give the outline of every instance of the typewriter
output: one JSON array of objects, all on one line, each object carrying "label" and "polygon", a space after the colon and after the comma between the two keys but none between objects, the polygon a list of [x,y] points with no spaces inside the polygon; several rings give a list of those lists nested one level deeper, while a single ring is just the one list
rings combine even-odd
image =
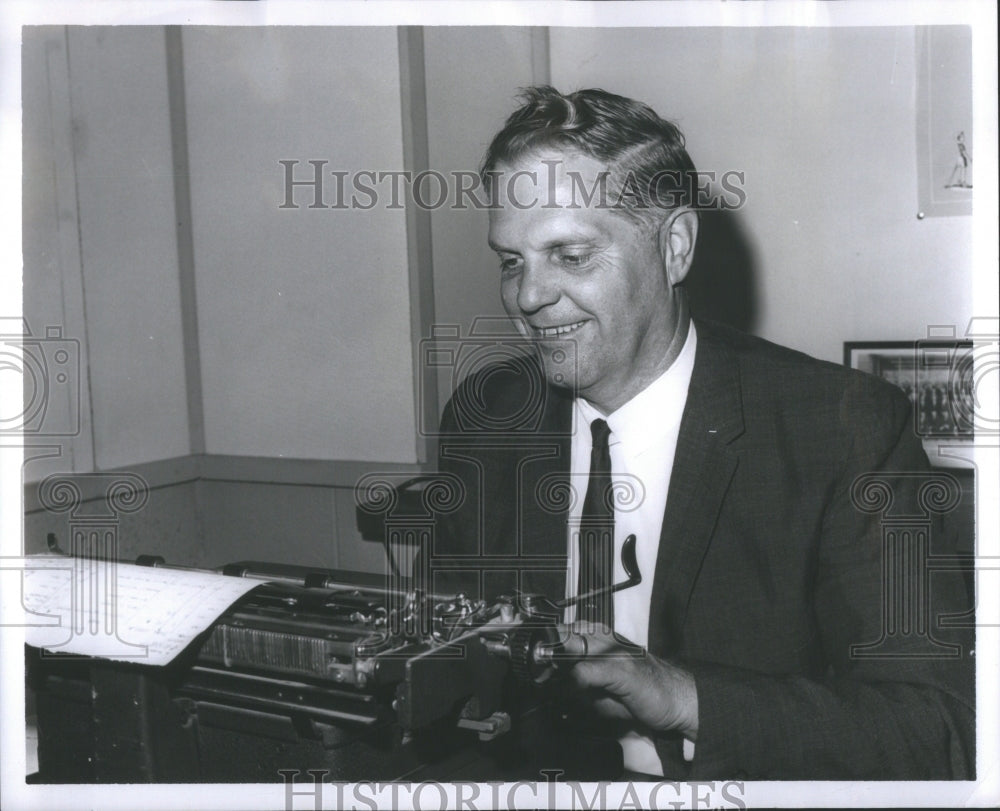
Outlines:
[{"label": "typewriter", "polygon": [[[567,779],[615,779],[623,768],[618,744],[582,728],[561,703],[560,676],[586,653],[585,640],[560,624],[565,605],[594,595],[556,602],[541,595],[501,595],[488,602],[457,594],[425,594],[407,578],[269,564],[250,561],[223,566],[222,573],[262,580],[165,669],[50,655],[28,648],[28,677],[35,694],[39,738],[37,782],[265,782],[282,780],[282,770],[318,770],[327,781],[539,779],[540,769],[560,769]],[[629,580],[609,587],[607,591],[630,587],[639,581],[632,538],[622,553]],[[161,558],[139,558],[137,564],[165,565]]]}]

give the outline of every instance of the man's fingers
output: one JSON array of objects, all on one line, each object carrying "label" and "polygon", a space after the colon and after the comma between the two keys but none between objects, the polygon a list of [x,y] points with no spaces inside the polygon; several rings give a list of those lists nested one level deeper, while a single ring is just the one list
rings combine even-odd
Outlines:
[{"label": "man's fingers", "polygon": [[613,652],[617,649],[621,649],[623,653],[628,651],[633,655],[639,647],[625,637],[615,634],[607,625],[585,621],[577,621],[568,627],[570,634],[582,636],[587,639],[587,649],[590,656]]},{"label": "man's fingers", "polygon": [[618,700],[611,697],[601,697],[592,702],[592,709],[599,715],[605,718],[621,720],[634,721],[634,715]]},{"label": "man's fingers", "polygon": [[632,667],[632,663],[610,653],[610,651],[596,657],[592,656],[577,663],[571,672],[574,681],[581,687],[595,687],[607,689],[614,694],[619,694],[622,690],[622,685],[628,683]]}]

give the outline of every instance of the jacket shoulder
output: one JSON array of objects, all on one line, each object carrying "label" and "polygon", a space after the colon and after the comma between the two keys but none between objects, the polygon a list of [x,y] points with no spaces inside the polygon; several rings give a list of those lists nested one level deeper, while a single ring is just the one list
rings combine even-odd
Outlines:
[{"label": "jacket shoulder", "polygon": [[813,357],[803,352],[712,322],[698,322],[698,339],[717,343],[733,354],[740,371],[741,381],[744,385],[769,387],[777,398],[788,398],[799,402],[824,393],[867,399],[881,405],[908,403],[906,396],[898,387],[874,375]]},{"label": "jacket shoulder", "polygon": [[745,414],[750,419],[778,420],[785,428],[827,432],[831,435],[849,435],[855,442],[860,437],[898,437],[912,416],[913,407],[903,390],[877,376],[809,356],[804,353],[719,324],[698,322],[699,347],[703,339],[717,351],[728,352],[735,362]]}]

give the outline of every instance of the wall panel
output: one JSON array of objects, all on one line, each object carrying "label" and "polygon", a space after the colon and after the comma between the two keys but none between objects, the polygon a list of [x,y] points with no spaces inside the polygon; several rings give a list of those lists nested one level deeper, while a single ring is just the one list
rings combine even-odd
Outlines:
[{"label": "wall panel", "polygon": [[96,467],[109,468],[187,454],[189,447],[178,278],[164,33],[161,27],[72,27],[68,28],[72,140],[76,167],[80,240]]},{"label": "wall panel", "polygon": [[183,37],[194,246],[207,453],[413,462],[416,454],[408,279],[404,211],[380,205],[370,210],[310,208],[317,200],[313,188],[295,189],[292,209],[285,208],[285,170],[279,160],[297,160],[294,179],[314,178],[310,160],[327,161],[319,203],[330,207],[338,203],[333,171],[397,171],[402,169],[399,62],[395,28],[267,28],[237,29],[184,28]]}]

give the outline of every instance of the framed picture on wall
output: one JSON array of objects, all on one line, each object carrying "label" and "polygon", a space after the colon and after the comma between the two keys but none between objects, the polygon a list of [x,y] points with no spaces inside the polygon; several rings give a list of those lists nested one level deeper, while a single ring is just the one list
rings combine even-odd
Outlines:
[{"label": "framed picture on wall", "polygon": [[971,462],[939,452],[944,447],[971,446],[974,438],[975,381],[973,375],[973,342],[957,340],[921,340],[914,341],[844,342],[844,362],[847,366],[876,375],[896,385],[906,393],[914,409],[915,428],[933,465],[952,467],[971,467]]},{"label": "framed picture on wall", "polygon": [[917,144],[918,174],[918,218],[972,214],[972,162],[974,147],[972,140],[972,32],[970,26],[917,26]]}]

